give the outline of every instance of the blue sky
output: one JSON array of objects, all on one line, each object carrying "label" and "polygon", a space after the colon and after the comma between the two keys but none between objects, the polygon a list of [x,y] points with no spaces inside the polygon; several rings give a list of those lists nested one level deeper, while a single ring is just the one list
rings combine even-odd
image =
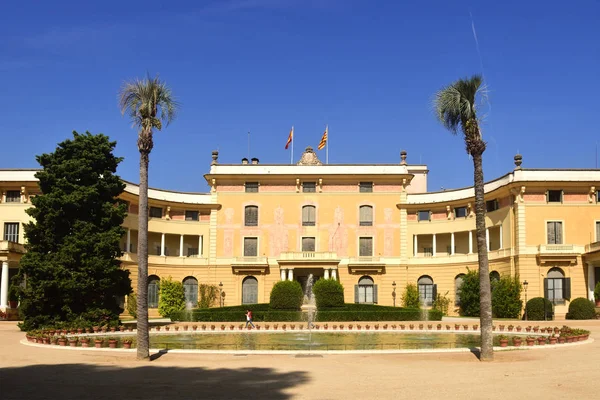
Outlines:
[{"label": "blue sky", "polygon": [[[430,169],[429,191],[472,185],[472,166],[460,137],[452,137],[434,118],[431,103],[434,91],[460,77],[484,72],[488,93],[479,110],[488,147],[484,155],[485,178],[489,181],[513,169],[512,157],[518,151],[523,154],[525,168],[595,168],[595,147],[599,139],[597,94],[600,90],[600,3],[596,1],[516,1],[488,2],[328,0],[109,1],[97,2],[65,1],[43,2],[5,0],[0,8],[0,132],[4,150],[0,156],[0,168],[36,168],[35,154],[51,151],[74,130],[106,134],[118,142],[116,153],[126,158],[118,171],[125,180],[139,181],[136,132],[117,108],[117,91],[124,80],[157,73],[171,86],[182,107],[177,120],[155,136],[155,147],[151,155],[150,186],[185,191],[206,191],[202,175],[208,172],[211,151],[218,148],[222,163],[236,163],[247,154],[247,131],[251,131],[251,155],[266,163],[289,163],[290,152],[283,149],[291,126],[295,126],[295,159],[308,144],[316,148],[326,123],[330,134],[329,163],[398,163],[400,150],[407,149],[409,163],[425,163]],[[474,20],[479,50],[472,29]]]}]

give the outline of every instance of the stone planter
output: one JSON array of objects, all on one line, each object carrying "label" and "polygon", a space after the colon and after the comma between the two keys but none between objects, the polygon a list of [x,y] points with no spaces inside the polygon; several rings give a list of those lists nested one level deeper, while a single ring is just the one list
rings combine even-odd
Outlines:
[{"label": "stone planter", "polygon": [[131,342],[124,342],[123,344],[123,348],[128,349],[130,349],[132,344]]},{"label": "stone planter", "polygon": [[522,341],[521,339],[517,339],[513,338],[513,346],[518,347],[520,347],[522,345]]},{"label": "stone planter", "polygon": [[101,348],[103,343],[103,340],[97,339],[94,342],[94,347],[97,348]]},{"label": "stone planter", "polygon": [[527,338],[526,340],[527,346],[533,346],[535,342],[535,339],[531,338]]},{"label": "stone planter", "polygon": [[89,347],[89,339],[82,339],[81,342],[81,347],[85,347],[85,348]]},{"label": "stone planter", "polygon": [[557,343],[557,338],[555,337],[550,337],[549,340],[549,344],[551,344],[552,345]]},{"label": "stone planter", "polygon": [[117,340],[111,339],[108,341],[109,347],[110,348],[116,348],[117,346]]},{"label": "stone planter", "polygon": [[77,340],[69,340],[69,346],[72,347],[76,347],[77,345]]},{"label": "stone planter", "polygon": [[508,345],[508,339],[500,339],[499,341],[500,347],[507,347]]},{"label": "stone planter", "polygon": [[540,337],[536,340],[538,340],[538,345],[545,345],[546,343],[546,338],[544,337]]}]

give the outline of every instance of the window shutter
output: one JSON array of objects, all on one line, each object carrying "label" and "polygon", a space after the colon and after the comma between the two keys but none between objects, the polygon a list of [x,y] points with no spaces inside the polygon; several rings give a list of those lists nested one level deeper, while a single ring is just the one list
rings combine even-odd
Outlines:
[{"label": "window shutter", "polygon": [[555,243],[557,244],[561,244],[563,243],[562,238],[562,222],[555,222]]},{"label": "window shutter", "polygon": [[543,296],[546,300],[548,297],[548,278],[544,278],[544,296]]},{"label": "window shutter", "polygon": [[373,303],[376,304],[378,303],[378,285],[373,285]]},{"label": "window shutter", "polygon": [[555,234],[554,223],[552,222],[547,222],[547,243],[550,244],[555,244]]},{"label": "window shutter", "polygon": [[596,222],[596,236],[595,241],[600,242],[600,222]]},{"label": "window shutter", "polygon": [[432,300],[435,301],[436,301],[437,295],[437,284],[435,284],[433,285],[432,294]]},{"label": "window shutter", "polygon": [[566,299],[571,299],[571,278],[563,278],[563,297]]},{"label": "window shutter", "polygon": [[359,303],[359,287],[358,285],[354,285],[354,301],[355,303]]}]

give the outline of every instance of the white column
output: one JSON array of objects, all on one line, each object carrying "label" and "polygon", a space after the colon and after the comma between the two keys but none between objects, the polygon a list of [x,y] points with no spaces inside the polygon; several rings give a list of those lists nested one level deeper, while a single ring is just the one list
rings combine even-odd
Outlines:
[{"label": "white column", "polygon": [[2,264],[1,278],[0,295],[0,308],[5,309],[7,308],[8,304],[9,272],[8,261],[3,261]]},{"label": "white column", "polygon": [[280,271],[280,275],[281,281],[285,281],[286,279],[286,271],[285,269],[281,269]]},{"label": "white column", "polygon": [[436,249],[437,245],[436,240],[436,234],[433,234],[432,252],[432,256],[435,257],[437,252]]},{"label": "white column", "polygon": [[198,249],[198,253],[199,257],[202,257],[203,255],[203,235],[199,235]]},{"label": "white column", "polygon": [[128,227],[127,231],[126,242],[126,252],[130,252],[131,250],[131,231]]},{"label": "white column", "polygon": [[490,251],[490,243],[489,232],[489,228],[486,228],[486,243],[487,251]]},{"label": "white column", "polygon": [[499,227],[499,248],[502,249],[503,249],[503,228],[501,224]]},{"label": "white column", "polygon": [[453,231],[451,234],[451,250],[450,254],[453,255],[455,254],[455,235]]},{"label": "white column", "polygon": [[329,279],[329,269],[325,268],[327,269],[324,269],[324,279]]},{"label": "white column", "polygon": [[473,252],[473,231],[469,231],[469,254],[472,254]]},{"label": "white column", "polygon": [[180,235],[179,255],[181,257],[183,257],[184,239],[184,235]]},{"label": "white column", "polygon": [[[588,270],[588,299],[592,301],[596,300],[595,299],[594,297],[595,281],[595,269],[591,262],[587,262]],[[3,269],[3,277],[4,275],[4,267]]]},{"label": "white column", "polygon": [[165,233],[162,233],[161,236],[161,256],[165,256]]},{"label": "white column", "polygon": [[293,281],[294,280],[293,273],[293,269],[288,269],[288,279],[289,281]]},{"label": "white column", "polygon": [[418,253],[418,235],[413,235],[413,257],[417,257]]},{"label": "white column", "polygon": [[331,272],[331,278],[335,280],[337,280],[337,269],[332,269]]}]

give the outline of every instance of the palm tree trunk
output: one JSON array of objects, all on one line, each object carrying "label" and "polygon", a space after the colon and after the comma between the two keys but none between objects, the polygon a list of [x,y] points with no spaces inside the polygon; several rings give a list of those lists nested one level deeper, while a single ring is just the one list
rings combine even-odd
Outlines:
[{"label": "palm tree trunk", "polygon": [[138,228],[138,245],[137,249],[138,263],[137,312],[137,359],[142,360],[149,359],[149,334],[148,311],[148,249],[148,175],[149,153],[145,151],[140,151],[140,170]]},{"label": "palm tree trunk", "polygon": [[474,171],[475,208],[476,216],[476,232],[480,281],[480,316],[481,338],[481,348],[480,361],[493,361],[493,356],[492,310],[491,301],[491,288],[489,276],[488,256],[486,235],[485,218],[484,182],[482,162],[482,158],[483,150],[472,152]]}]

